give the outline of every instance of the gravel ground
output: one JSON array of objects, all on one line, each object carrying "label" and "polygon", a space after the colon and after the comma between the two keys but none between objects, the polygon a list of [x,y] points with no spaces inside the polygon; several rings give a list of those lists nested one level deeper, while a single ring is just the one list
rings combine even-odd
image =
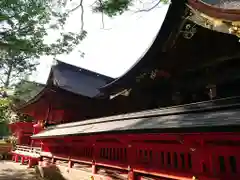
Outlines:
[{"label": "gravel ground", "polygon": [[[27,168],[27,166],[25,165],[20,165],[20,163],[15,163],[11,161],[4,161],[0,160],[0,180],[44,180],[44,179],[44,178],[39,177],[39,175],[36,175],[36,171],[35,168]],[[51,168],[49,175],[45,178],[47,180],[89,180],[89,176],[88,175],[86,179],[86,174],[83,174],[80,172],[72,170],[70,170],[74,172],[69,173],[66,171],[66,167],[65,166],[61,166],[60,170],[59,167],[58,170],[60,173],[53,173],[56,171],[51,171]]]},{"label": "gravel ground", "polygon": [[20,165],[19,163],[15,163],[10,161],[0,161],[0,180],[41,180],[35,173],[35,169],[33,168],[29,169],[24,165]]}]

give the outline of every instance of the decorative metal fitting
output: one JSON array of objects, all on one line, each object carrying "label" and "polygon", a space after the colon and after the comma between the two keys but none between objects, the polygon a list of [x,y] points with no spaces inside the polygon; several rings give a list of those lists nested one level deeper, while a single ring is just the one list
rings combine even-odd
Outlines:
[{"label": "decorative metal fitting", "polygon": [[191,39],[197,31],[197,28],[194,26],[196,25],[188,24],[184,27],[186,28],[182,31],[181,32],[183,33],[183,37],[187,39]]},{"label": "decorative metal fitting", "polygon": [[229,29],[229,33],[235,35],[240,38],[240,27],[238,26],[231,26]]}]

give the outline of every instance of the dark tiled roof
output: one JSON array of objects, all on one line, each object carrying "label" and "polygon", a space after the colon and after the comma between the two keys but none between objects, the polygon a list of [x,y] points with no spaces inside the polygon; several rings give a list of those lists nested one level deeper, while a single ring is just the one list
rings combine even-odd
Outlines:
[{"label": "dark tiled roof", "polygon": [[114,80],[112,78],[93,72],[85,69],[74,66],[73,66],[59,61],[58,60],[56,65],[52,67],[52,79],[54,86],[56,86],[60,88],[74,93],[77,94],[88,97],[94,97],[99,95],[100,93],[99,88]]},{"label": "dark tiled roof", "polygon": [[47,90],[52,88],[52,85],[59,88],[67,91],[68,92],[78,94],[76,95],[92,98],[96,97],[100,95],[101,95],[99,88],[114,80],[113,78],[102,75],[85,69],[68,64],[60,61],[57,61],[56,65],[53,65],[46,85],[43,85],[32,88],[32,91],[28,91],[28,93],[25,93],[21,98],[21,100],[24,99],[24,101],[20,101],[20,103],[16,105],[17,106],[12,108],[18,110],[19,110],[37,101],[44,95],[46,89],[46,92]]},{"label": "dark tiled roof", "polygon": [[132,131],[147,130],[156,130],[176,128],[210,127],[223,126],[240,125],[240,102],[240,98],[238,97],[230,99],[225,99],[218,101],[213,101],[191,104],[177,107],[156,109],[151,111],[145,111],[141,112],[96,119],[89,120],[78,122],[59,125],[56,126],[51,129],[45,131],[34,136],[35,138],[55,136],[61,136],[83,134],[106,132]]}]

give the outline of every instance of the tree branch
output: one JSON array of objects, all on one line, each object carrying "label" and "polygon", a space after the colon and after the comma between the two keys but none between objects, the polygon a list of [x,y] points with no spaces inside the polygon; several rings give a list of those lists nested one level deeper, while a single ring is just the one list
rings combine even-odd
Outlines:
[{"label": "tree branch", "polygon": [[81,0],[79,4],[80,5],[78,5],[72,9],[67,12],[67,14],[69,14],[80,8],[82,4],[83,0]]},{"label": "tree branch", "polygon": [[4,83],[4,81],[1,77],[0,80],[3,85]]},{"label": "tree branch", "polygon": [[[102,22],[102,28],[104,29],[105,28],[104,19],[104,14],[105,13],[101,12],[101,16],[102,20],[101,18]],[[100,0],[98,0],[101,6],[103,6],[102,1]]]},{"label": "tree branch", "polygon": [[80,8],[81,10],[81,32],[85,31],[84,30],[84,13],[83,0],[80,0],[80,1],[79,5],[78,5],[72,9],[67,12],[67,14],[69,14],[75,11]]},{"label": "tree branch", "polygon": [[19,50],[25,52],[34,52],[29,50],[31,49],[22,48],[18,46],[13,45],[6,43],[0,41],[0,48],[5,49],[10,49]]},{"label": "tree branch", "polygon": [[137,13],[142,12],[148,12],[152,10],[158,6],[162,1],[160,0],[158,0],[158,2],[150,8],[146,9],[142,9],[135,12]]},{"label": "tree branch", "polygon": [[83,0],[81,0],[80,4],[81,10],[81,32],[85,31],[84,30],[84,11],[83,4]]}]

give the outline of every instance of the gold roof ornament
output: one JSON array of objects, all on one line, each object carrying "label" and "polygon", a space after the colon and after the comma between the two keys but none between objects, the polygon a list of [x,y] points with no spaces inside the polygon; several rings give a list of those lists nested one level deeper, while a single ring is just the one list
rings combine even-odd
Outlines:
[{"label": "gold roof ornament", "polygon": [[235,35],[239,38],[240,38],[240,26],[231,26],[229,29],[229,33]]},{"label": "gold roof ornament", "polygon": [[204,13],[203,13],[196,9],[188,5],[188,7],[190,12],[191,12],[189,17],[188,15],[188,19],[196,24],[197,24],[208,29],[212,29],[211,30],[220,32],[234,35],[240,38],[240,21],[232,21],[227,19],[212,17]]},{"label": "gold roof ornament", "polygon": [[195,33],[196,35],[197,29],[195,24],[192,24],[188,23],[188,25],[187,23],[184,29],[184,30],[181,31],[183,35],[184,38],[187,39],[191,39],[194,35]]}]

